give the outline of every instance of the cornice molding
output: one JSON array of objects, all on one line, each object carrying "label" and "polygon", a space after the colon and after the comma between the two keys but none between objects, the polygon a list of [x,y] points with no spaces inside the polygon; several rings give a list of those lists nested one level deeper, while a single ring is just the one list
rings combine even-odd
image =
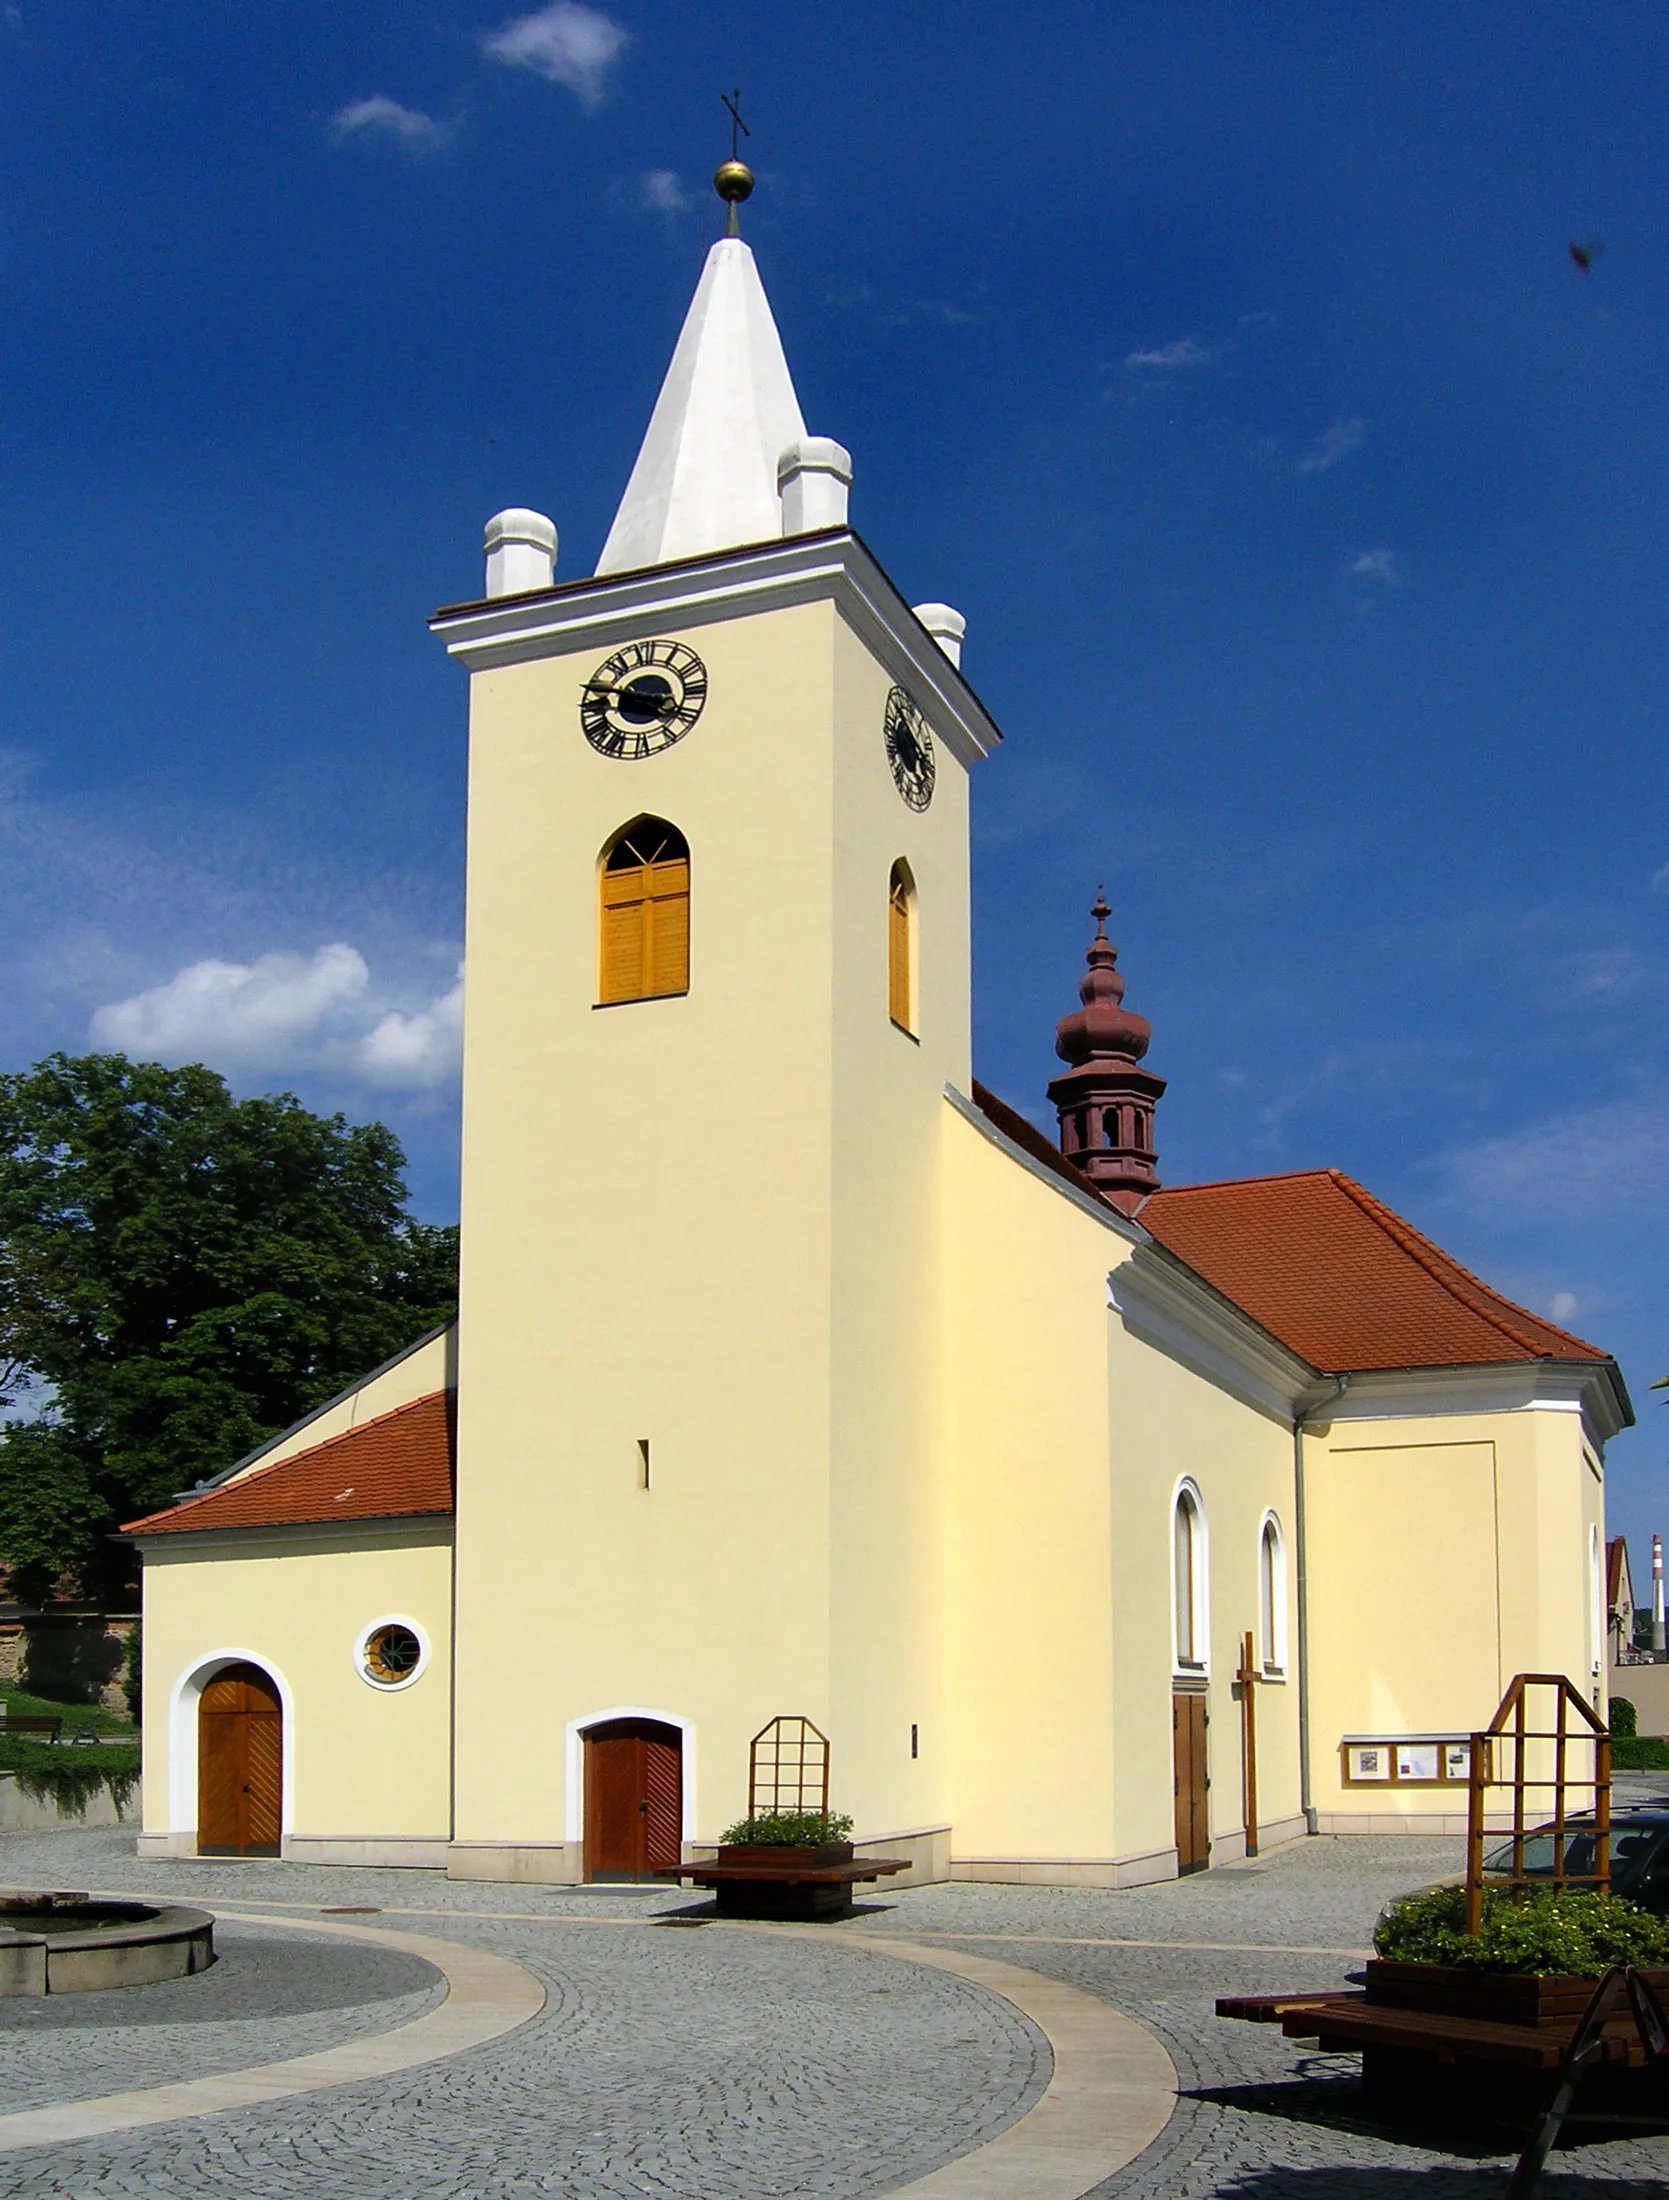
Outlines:
[{"label": "cornice molding", "polygon": [[1145,1234],[1126,1262],[1108,1275],[1108,1302],[1128,1332],[1290,1429],[1317,1384],[1317,1371],[1284,1346],[1183,1263]]},{"label": "cornice molding", "polygon": [[1351,1423],[1391,1419],[1541,1410],[1580,1414],[1591,1442],[1601,1446],[1628,1424],[1615,1392],[1614,1363],[1540,1360],[1470,1366],[1353,1372],[1346,1392],[1316,1416],[1318,1422]]},{"label": "cornice molding", "polygon": [[454,1515],[448,1513],[391,1515],[340,1521],[253,1524],[193,1530],[173,1530],[126,1537],[148,1562],[177,1551],[182,1557],[200,1557],[215,1551],[248,1555],[278,1547],[311,1549],[354,1547],[368,1548],[423,1547],[452,1543]]},{"label": "cornice molding", "polygon": [[687,629],[753,612],[830,599],[892,677],[907,687],[938,738],[966,768],[992,751],[1002,736],[967,680],[925,628],[859,536],[845,529],[785,539],[702,558],[441,610],[430,627],[470,672],[523,663],[590,645],[600,649],[651,636],[671,625]]}]

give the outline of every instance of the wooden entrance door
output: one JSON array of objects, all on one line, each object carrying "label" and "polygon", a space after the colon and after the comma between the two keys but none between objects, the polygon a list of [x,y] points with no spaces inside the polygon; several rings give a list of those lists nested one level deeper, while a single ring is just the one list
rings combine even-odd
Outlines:
[{"label": "wooden entrance door", "polygon": [[584,1868],[586,1880],[636,1879],[681,1862],[681,1736],[678,1730],[656,1721],[623,1718],[587,1731],[584,1754]]},{"label": "wooden entrance door", "polygon": [[1173,1759],[1175,1830],[1179,1875],[1209,1867],[1210,1854],[1207,1753],[1208,1701],[1202,1692],[1173,1692]]},{"label": "wooden entrance door", "polygon": [[200,1853],[276,1857],[280,1854],[283,1744],[282,1707],[273,1681],[255,1665],[242,1663],[225,1667],[205,1687],[199,1701],[198,1765],[199,1769],[198,1848]]}]

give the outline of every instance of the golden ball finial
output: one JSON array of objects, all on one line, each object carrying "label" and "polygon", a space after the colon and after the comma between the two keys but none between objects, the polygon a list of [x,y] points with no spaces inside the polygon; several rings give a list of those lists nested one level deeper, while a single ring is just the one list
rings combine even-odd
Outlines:
[{"label": "golden ball finial", "polygon": [[739,159],[733,157],[721,163],[714,173],[713,187],[721,199],[732,205],[746,200],[754,190],[755,179],[751,169]]}]

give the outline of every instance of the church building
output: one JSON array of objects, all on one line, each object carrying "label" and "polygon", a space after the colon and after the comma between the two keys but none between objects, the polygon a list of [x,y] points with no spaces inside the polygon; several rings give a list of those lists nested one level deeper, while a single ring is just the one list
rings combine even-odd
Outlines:
[{"label": "church building", "polygon": [[909,1858],[912,1877],[1114,1886],[1164,1879],[1308,1833],[1453,1828],[1464,1822],[1468,1743],[1516,1671],[1564,1672],[1598,1702],[1605,1670],[1604,1443],[1632,1414],[1613,1359],[1491,1289],[1338,1170],[1162,1187],[1162,1094],[1097,898],[1078,997],[1038,1003],[1039,1067],[1059,1141],[974,1081],[970,1040],[969,784],[1001,737],[963,666],[964,620],[944,604],[909,605],[848,518],[849,454],[806,428],[757,268],[734,215],[752,180],[728,162],[729,233],[712,247],[596,573],[557,581],[555,527],[526,509],[489,522],[484,594],[431,622],[471,689],[459,1317],[130,1534],[144,1557],[144,1852],[442,1867],[456,1878],[559,1883],[638,1876],[707,1855],[788,1745],[827,1752],[829,1804],[854,1818],[859,1852]]}]

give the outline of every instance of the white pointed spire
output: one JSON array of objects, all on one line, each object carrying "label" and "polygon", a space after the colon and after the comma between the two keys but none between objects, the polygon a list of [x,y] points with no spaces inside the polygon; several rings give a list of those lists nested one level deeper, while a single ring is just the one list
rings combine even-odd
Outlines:
[{"label": "white pointed spire", "polygon": [[600,576],[777,537],[784,527],[778,488],[778,457],[806,433],[782,346],[751,251],[739,237],[724,237],[711,247],[640,452],[596,569]]}]

